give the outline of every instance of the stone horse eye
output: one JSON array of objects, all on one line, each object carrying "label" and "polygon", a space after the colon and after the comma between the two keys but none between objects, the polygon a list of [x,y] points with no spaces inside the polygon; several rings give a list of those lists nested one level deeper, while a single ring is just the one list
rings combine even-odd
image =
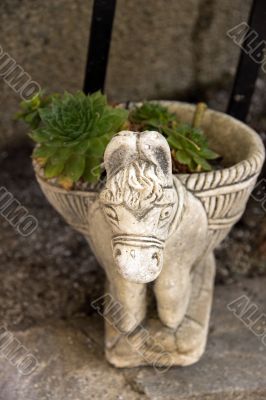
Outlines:
[{"label": "stone horse eye", "polygon": [[169,217],[170,218],[172,210],[172,206],[167,206],[163,208],[160,215],[159,220],[159,227],[163,227],[168,221]]},{"label": "stone horse eye", "polygon": [[111,222],[113,222],[117,223],[118,221],[118,217],[116,212],[113,208],[109,206],[105,206],[105,213],[108,218]]}]

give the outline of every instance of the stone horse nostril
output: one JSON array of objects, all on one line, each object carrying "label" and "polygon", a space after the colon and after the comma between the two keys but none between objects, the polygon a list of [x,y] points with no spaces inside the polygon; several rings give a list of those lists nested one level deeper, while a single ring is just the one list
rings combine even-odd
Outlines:
[{"label": "stone horse nostril", "polygon": [[116,249],[115,252],[114,256],[117,257],[121,255],[122,254],[120,249]]},{"label": "stone horse nostril", "polygon": [[157,262],[157,266],[159,263],[159,253],[155,252],[154,254],[153,252],[152,259],[155,259]]},{"label": "stone horse nostril", "polygon": [[135,252],[135,251],[133,248],[130,252],[131,257],[134,259],[136,255]]}]

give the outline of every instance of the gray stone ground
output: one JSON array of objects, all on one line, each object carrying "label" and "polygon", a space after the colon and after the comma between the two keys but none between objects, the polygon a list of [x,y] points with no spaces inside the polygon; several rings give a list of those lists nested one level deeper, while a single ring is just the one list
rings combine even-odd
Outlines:
[{"label": "gray stone ground", "polygon": [[[29,376],[23,376],[0,354],[0,400],[80,400],[101,399],[120,400],[165,399],[169,400],[264,399],[266,395],[266,359],[265,348],[253,334],[226,309],[226,304],[244,292],[261,307],[261,312],[265,312],[266,254],[265,213],[259,203],[251,202],[243,219],[217,252],[218,264],[217,282],[228,284],[217,286],[208,351],[199,364],[184,369],[174,368],[163,374],[158,374],[151,368],[141,368],[119,371],[108,365],[103,355],[103,322],[91,306],[91,302],[103,293],[104,275],[88,248],[84,239],[65,224],[44,198],[34,178],[30,160],[30,147],[26,145],[17,149],[4,150],[0,154],[0,182],[39,220],[39,228],[28,238],[22,238],[1,216],[0,233],[1,240],[0,253],[0,320],[30,352],[35,355],[39,363],[38,369]],[[254,276],[250,280],[242,276]]]},{"label": "gray stone ground", "polygon": [[241,283],[216,287],[207,351],[199,362],[193,366],[182,368],[174,367],[163,373],[151,367],[117,370],[106,362],[103,352],[103,322],[98,315],[78,316],[62,320],[50,319],[29,329],[14,331],[13,335],[36,357],[38,364],[30,375],[23,375],[4,356],[0,360],[0,400],[7,400],[125,400],[258,400],[264,400],[266,396],[266,345],[226,308],[228,304],[244,294],[260,307],[259,312],[265,311],[265,290],[266,279],[241,280]]}]

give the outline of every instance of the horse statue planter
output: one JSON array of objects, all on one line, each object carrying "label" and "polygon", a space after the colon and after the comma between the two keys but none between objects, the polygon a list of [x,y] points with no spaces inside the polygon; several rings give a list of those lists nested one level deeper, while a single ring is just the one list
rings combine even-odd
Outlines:
[{"label": "horse statue planter", "polygon": [[[50,202],[67,221],[71,225],[85,236],[100,264],[105,270],[107,279],[106,292],[99,301],[105,305],[106,334],[105,343],[107,359],[117,367],[148,365],[167,367],[174,365],[188,365],[197,361],[204,351],[206,344],[213,292],[215,269],[214,251],[243,213],[249,196],[255,184],[264,160],[264,147],[258,135],[244,124],[224,114],[209,110],[205,113],[203,127],[212,148],[223,156],[224,168],[210,172],[173,175],[170,149],[166,140],[160,133],[152,131],[138,132],[124,131],[117,134],[107,146],[104,158],[106,180],[99,191],[67,191],[46,181],[37,173],[37,178],[43,191]],[[194,108],[186,103],[162,102],[186,122],[191,120]],[[153,309],[147,314],[147,288],[150,298],[153,293],[157,306],[157,315]]]}]

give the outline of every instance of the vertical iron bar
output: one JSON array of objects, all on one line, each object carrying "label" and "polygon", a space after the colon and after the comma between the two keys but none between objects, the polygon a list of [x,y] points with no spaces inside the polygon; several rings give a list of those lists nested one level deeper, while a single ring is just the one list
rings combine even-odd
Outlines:
[{"label": "vertical iron bar", "polygon": [[[235,79],[227,111],[227,113],[243,121],[245,121],[248,114],[252,97],[255,87],[256,80],[261,66],[261,63],[265,54],[262,50],[261,55],[255,62],[250,55],[249,39],[247,34],[243,44],[244,50],[242,48]],[[258,35],[257,39],[261,42],[266,40],[266,0],[253,0],[252,6],[248,23],[250,28],[249,33],[254,30]]]},{"label": "vertical iron bar", "polygon": [[86,70],[85,74],[84,87],[83,89],[86,94],[99,90],[105,91],[104,90],[109,51],[111,40],[113,23],[116,5],[116,0],[94,0],[92,19],[91,25],[89,45]]}]

